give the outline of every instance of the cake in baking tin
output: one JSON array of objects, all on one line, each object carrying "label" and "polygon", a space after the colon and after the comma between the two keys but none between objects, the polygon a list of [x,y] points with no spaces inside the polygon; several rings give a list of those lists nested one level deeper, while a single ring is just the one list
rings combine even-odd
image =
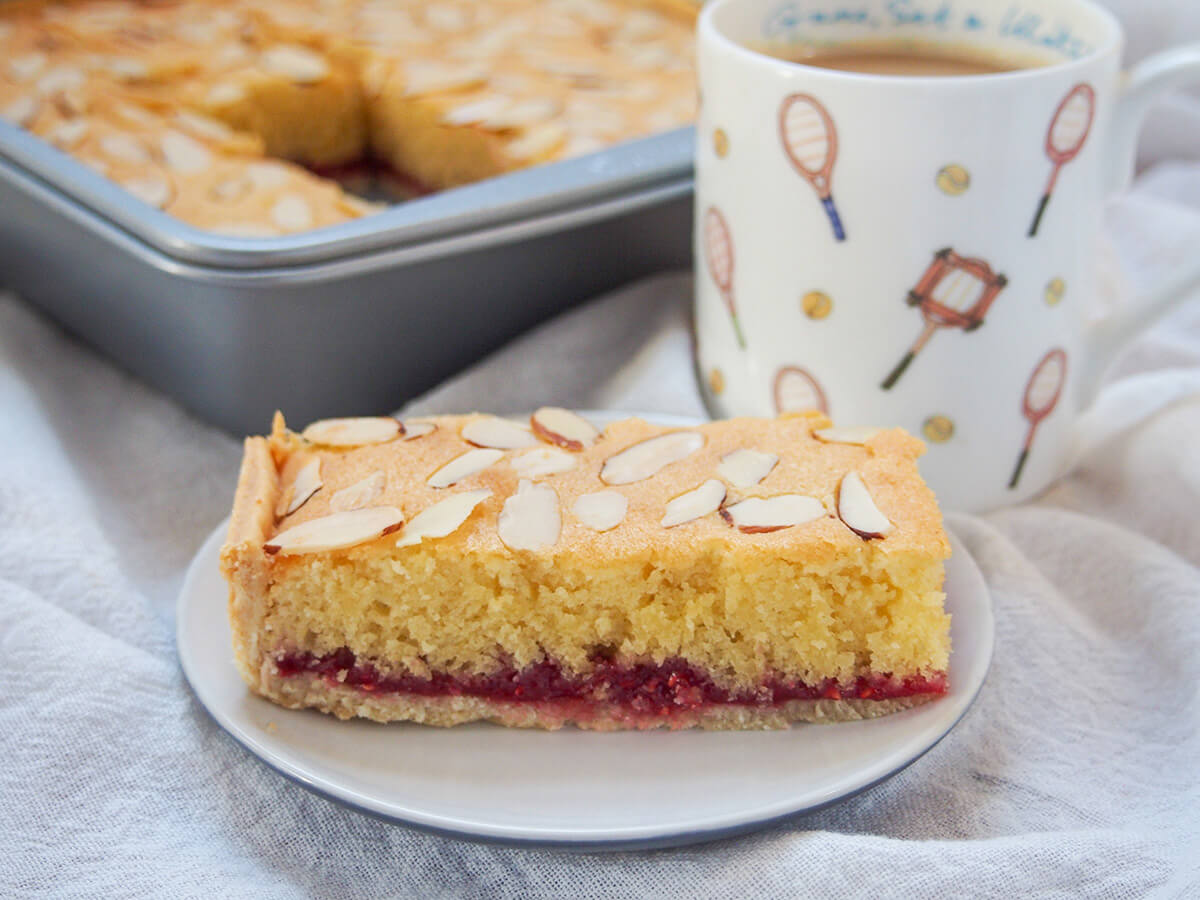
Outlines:
[{"label": "cake in baking tin", "polygon": [[318,173],[372,159],[389,167],[410,190],[425,191],[460,185],[540,162],[567,158],[692,121],[695,104],[691,38],[695,7],[686,0],[213,0],[16,2],[0,4],[0,116],[70,153],[146,202],[189,223],[218,232],[267,236],[301,231],[358,217],[373,209]]},{"label": "cake in baking tin", "polygon": [[629,418],[599,431],[575,413],[549,407],[520,422],[482,414],[403,421],[387,418],[324,420],[294,434],[278,417],[271,436],[248,438],[228,536],[221,554],[237,665],[252,690],[284,706],[313,708],[339,716],[453,725],[474,720],[548,728],[760,728],[874,717],[934,700],[946,692],[949,639],[942,590],[948,544],[935,499],[916,471],[922,443],[900,430],[837,429],[819,414],[788,414],[776,419],[737,419],[676,430]]}]

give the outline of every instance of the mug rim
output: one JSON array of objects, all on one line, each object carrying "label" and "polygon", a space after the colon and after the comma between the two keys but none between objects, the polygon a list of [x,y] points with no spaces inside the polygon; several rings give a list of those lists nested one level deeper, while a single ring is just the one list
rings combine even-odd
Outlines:
[{"label": "mug rim", "polygon": [[[1124,42],[1124,28],[1113,13],[1093,0],[1064,0],[1100,20],[1106,33],[1103,40],[1087,53],[1077,58],[1065,59],[1034,67],[1019,68],[1003,72],[948,75],[893,75],[822,68],[784,59],[749,47],[725,34],[714,21],[721,10],[750,0],[710,0],[703,5],[697,25],[697,48],[709,43],[749,64],[766,63],[791,67],[796,71],[815,77],[877,85],[899,85],[927,87],[937,84],[957,87],[1029,80],[1082,68],[1115,51],[1120,52]],[[936,36],[931,42],[938,43]]]}]

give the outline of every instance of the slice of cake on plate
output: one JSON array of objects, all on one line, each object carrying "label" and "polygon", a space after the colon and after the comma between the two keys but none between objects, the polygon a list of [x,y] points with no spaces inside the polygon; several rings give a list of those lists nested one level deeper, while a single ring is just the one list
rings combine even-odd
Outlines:
[{"label": "slice of cake on plate", "polygon": [[231,585],[229,606],[237,665],[252,690],[287,707],[310,707],[340,716],[449,725],[483,719],[511,726],[616,728],[758,728],[879,716],[935,699],[946,692],[950,620],[943,609],[943,564],[950,550],[934,497],[916,471],[923,444],[901,430],[837,429],[818,413],[729,420],[680,430],[629,418],[599,431],[574,412],[545,407],[523,421],[478,414],[403,421],[388,418],[326,419],[294,434],[278,415],[271,436],[248,438],[221,568]]}]

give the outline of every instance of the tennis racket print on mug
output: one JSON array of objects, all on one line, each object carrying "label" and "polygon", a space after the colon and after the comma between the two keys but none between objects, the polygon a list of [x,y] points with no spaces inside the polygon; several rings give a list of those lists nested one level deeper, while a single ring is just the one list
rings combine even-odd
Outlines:
[{"label": "tennis racket print on mug", "polygon": [[[948,509],[980,510],[1026,499],[1042,490],[1069,467],[1077,419],[1119,346],[1200,282],[1200,265],[1098,326],[1087,307],[1095,292],[1095,238],[1107,192],[1124,186],[1143,113],[1163,89],[1200,78],[1200,46],[1172,50],[1120,75],[1122,35],[1114,18],[1092,0],[936,0],[937,15],[909,15],[921,1],[859,0],[844,8],[819,0],[710,0],[699,18],[698,49],[701,104],[696,157],[695,312],[697,371],[709,374],[702,389],[712,415],[770,415],[803,408],[823,409],[841,425],[900,425],[930,441],[921,470]],[[880,75],[799,64],[806,48],[847,49],[896,41],[1017,60],[1011,70],[969,75]]]}]

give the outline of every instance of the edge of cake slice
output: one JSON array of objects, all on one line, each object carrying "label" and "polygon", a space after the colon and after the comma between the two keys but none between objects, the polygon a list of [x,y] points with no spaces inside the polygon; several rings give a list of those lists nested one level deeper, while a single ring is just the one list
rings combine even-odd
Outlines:
[{"label": "edge of cake slice", "polygon": [[916,470],[923,444],[899,429],[836,429],[820,414],[788,414],[775,419],[734,419],[680,430],[629,418],[599,431],[572,412],[545,408],[524,421],[477,414],[401,422],[388,418],[325,420],[295,434],[278,415],[271,436],[248,438],[227,541],[221,552],[238,668],[253,691],[287,707],[310,707],[340,716],[451,725],[480,719],[516,726],[596,728],[763,728],[803,721],[841,721],[887,714],[935,699],[946,692],[950,621],[943,608],[942,584],[949,547],[935,500]]}]

